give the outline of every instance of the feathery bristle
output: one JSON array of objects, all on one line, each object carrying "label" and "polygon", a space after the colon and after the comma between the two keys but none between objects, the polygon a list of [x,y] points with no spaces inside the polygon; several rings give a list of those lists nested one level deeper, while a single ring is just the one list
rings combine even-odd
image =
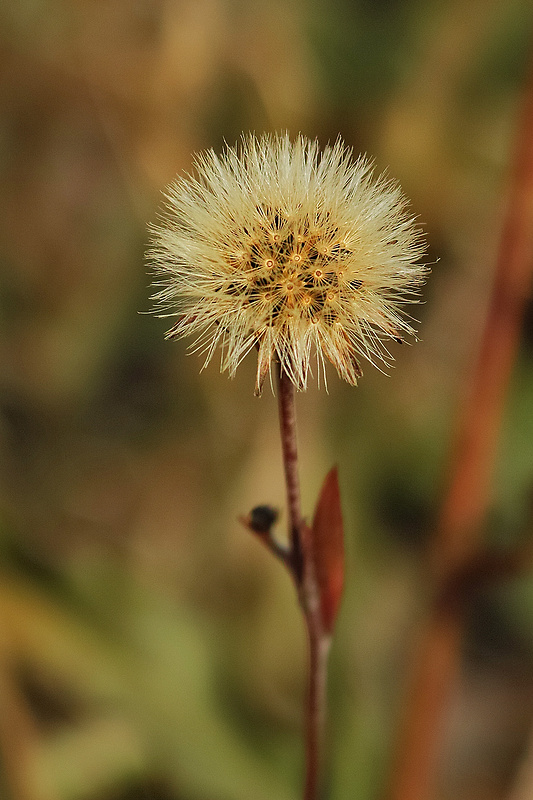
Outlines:
[{"label": "feathery bristle", "polygon": [[312,355],[317,359],[319,375],[324,372],[324,356],[333,363],[342,378],[355,385],[362,372],[359,359],[391,361],[383,340],[400,340],[415,333],[399,304],[417,302],[417,291],[428,270],[419,261],[426,249],[420,230],[406,211],[407,202],[398,186],[382,176],[374,180],[371,165],[363,156],[353,162],[350,152],[340,140],[320,153],[317,143],[300,136],[292,143],[287,135],[245,136],[240,149],[228,148],[220,158],[211,150],[196,157],[196,176],[178,180],[167,192],[167,213],[162,223],[152,228],[153,241],[148,260],[159,277],[155,302],[160,315],[178,317],[168,337],[198,335],[192,347],[204,353],[206,365],[220,345],[221,367],[233,375],[242,359],[255,347],[258,351],[256,391],[259,395],[273,360],[277,359],[298,388],[306,388]]}]

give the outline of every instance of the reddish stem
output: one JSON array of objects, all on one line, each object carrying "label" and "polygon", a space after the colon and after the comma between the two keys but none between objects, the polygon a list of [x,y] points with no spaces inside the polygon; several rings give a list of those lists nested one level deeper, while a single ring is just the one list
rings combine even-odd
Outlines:
[{"label": "reddish stem", "polygon": [[439,750],[448,700],[458,669],[468,593],[458,590],[461,576],[468,575],[480,552],[479,534],[489,495],[492,470],[506,391],[519,339],[520,327],[530,289],[533,258],[533,74],[528,87],[523,120],[518,140],[508,208],[503,227],[492,294],[479,354],[473,375],[469,395],[458,432],[447,491],[443,501],[432,557],[437,580],[434,602],[417,650],[388,800],[429,800],[435,793]]},{"label": "reddish stem", "polygon": [[319,790],[322,741],[326,707],[327,661],[330,639],[323,628],[319,599],[319,591],[310,544],[309,531],[301,515],[301,509],[296,430],[295,399],[295,388],[290,378],[278,363],[279,412],[283,459],[287,491],[291,548],[289,562],[299,593],[299,598],[306,624],[309,660],[308,682],[305,709],[305,777],[304,800],[316,800]]},{"label": "reddish stem", "polygon": [[283,459],[287,493],[289,521],[290,540],[294,553],[299,553],[301,546],[301,533],[302,523],[298,461],[295,403],[295,388],[290,378],[278,362],[279,416]]},{"label": "reddish stem", "polygon": [[322,633],[320,621],[306,615],[308,639],[309,663],[309,677],[306,704],[306,773],[304,795],[304,800],[314,800],[318,797],[320,777],[320,769],[322,757],[322,740],[325,721],[326,707],[327,662],[330,639]]}]

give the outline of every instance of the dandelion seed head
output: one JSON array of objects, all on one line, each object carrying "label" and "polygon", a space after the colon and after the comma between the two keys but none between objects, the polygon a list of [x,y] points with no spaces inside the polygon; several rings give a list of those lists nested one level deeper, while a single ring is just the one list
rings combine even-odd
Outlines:
[{"label": "dandelion seed head", "polygon": [[211,150],[197,156],[195,175],[180,179],[167,190],[167,209],[161,222],[153,227],[149,262],[156,275],[155,309],[162,316],[177,317],[167,335],[172,338],[196,334],[192,347],[205,354],[205,366],[220,347],[222,369],[234,375],[239,363],[252,349],[258,352],[256,391],[259,395],[273,361],[277,360],[299,389],[306,388],[312,358],[316,359],[319,376],[324,373],[325,358],[334,364],[340,376],[353,385],[362,374],[359,359],[391,363],[386,339],[401,340],[415,334],[410,318],[402,310],[403,304],[416,302],[427,270],[420,260],[426,248],[421,232],[407,210],[407,201],[398,186],[383,176],[374,179],[371,163],[362,156],[355,161],[341,140],[319,152],[318,143],[299,136],[293,143],[287,135],[244,136],[240,148],[228,147],[220,158]]}]

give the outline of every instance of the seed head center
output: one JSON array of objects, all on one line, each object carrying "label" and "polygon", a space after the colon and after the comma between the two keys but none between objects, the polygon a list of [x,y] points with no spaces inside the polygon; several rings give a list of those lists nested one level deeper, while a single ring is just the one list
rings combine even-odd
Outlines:
[{"label": "seed head center", "polygon": [[300,315],[316,324],[320,319],[325,325],[338,324],[331,304],[350,301],[350,295],[362,285],[358,280],[347,281],[344,275],[350,268],[349,263],[352,253],[345,239],[338,229],[333,230],[329,224],[320,225],[320,221],[304,215],[299,219],[298,214],[290,217],[279,209],[260,209],[260,224],[251,236],[249,231],[241,238],[249,244],[237,254],[237,269],[245,270],[245,302],[252,312],[256,308],[259,314],[269,313],[271,321],[282,315]]}]

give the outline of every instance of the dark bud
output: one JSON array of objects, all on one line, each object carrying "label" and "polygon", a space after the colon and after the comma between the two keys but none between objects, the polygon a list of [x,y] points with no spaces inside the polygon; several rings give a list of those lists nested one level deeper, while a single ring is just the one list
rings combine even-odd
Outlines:
[{"label": "dark bud", "polygon": [[249,519],[249,527],[255,532],[259,534],[268,534],[278,518],[278,514],[277,510],[270,506],[266,505],[261,505],[256,507],[251,511]]}]

